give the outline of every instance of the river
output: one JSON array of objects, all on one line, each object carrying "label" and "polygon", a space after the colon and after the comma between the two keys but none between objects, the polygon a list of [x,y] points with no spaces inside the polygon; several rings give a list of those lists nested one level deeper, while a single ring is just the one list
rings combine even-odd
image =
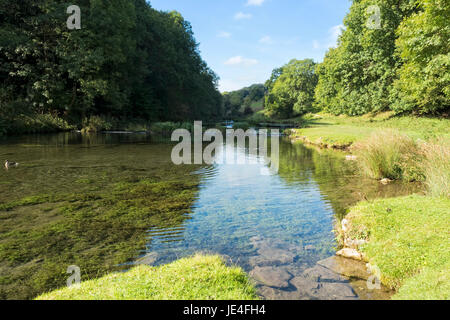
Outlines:
[{"label": "river", "polygon": [[[88,135],[77,133],[64,133],[55,135],[31,135],[0,140],[0,158],[21,163],[19,167],[0,171],[0,299],[31,298],[40,293],[65,285],[67,265],[79,265],[86,278],[112,270],[125,270],[135,263],[158,265],[199,252],[222,254],[229,263],[240,265],[255,280],[260,295],[267,299],[383,299],[391,294],[384,287],[377,291],[367,289],[363,278],[356,275],[364,266],[333,259],[337,246],[333,232],[334,223],[356,202],[367,199],[408,194],[421,189],[417,185],[397,183],[387,185],[359,176],[355,161],[345,161],[344,153],[328,150],[318,150],[280,138],[278,171],[273,174],[262,174],[267,166],[261,161],[248,161],[244,164],[184,165],[175,167],[170,158],[173,143],[144,134],[115,133]],[[236,152],[238,159],[258,160],[259,155],[248,151],[248,147],[241,148],[224,146],[223,152]],[[338,269],[346,266],[357,270],[354,276]]]}]

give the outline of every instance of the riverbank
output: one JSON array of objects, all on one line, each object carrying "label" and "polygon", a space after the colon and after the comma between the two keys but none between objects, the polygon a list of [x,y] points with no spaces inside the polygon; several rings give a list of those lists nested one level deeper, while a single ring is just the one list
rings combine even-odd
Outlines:
[{"label": "riverbank", "polygon": [[0,136],[19,135],[26,134],[49,133],[54,133],[74,130],[76,127],[68,124],[68,122],[61,118],[54,116],[50,114],[41,114],[25,115],[23,114],[10,119],[0,118]]},{"label": "riverbank", "polygon": [[351,209],[344,222],[338,229],[338,233],[341,244],[352,246],[358,243],[357,249],[375,274],[379,273],[381,283],[397,292],[392,299],[412,299],[416,300],[431,299],[446,300],[450,298],[450,259],[448,230],[450,229],[450,199],[445,197],[434,197],[414,195],[404,197],[385,199],[380,199],[368,202],[362,202]]},{"label": "riverbank", "polygon": [[304,128],[290,130],[290,138],[294,143],[298,141],[323,148],[342,149],[357,155],[347,158],[356,161],[362,175],[387,183],[391,180],[421,181],[428,187],[427,195],[420,195],[364,201],[352,207],[336,231],[341,245],[349,250],[344,252],[369,263],[373,272],[377,273],[384,285],[396,291],[392,299],[448,299],[450,295],[450,264],[448,232],[450,227],[449,212],[450,205],[449,190],[450,165],[448,140],[450,136],[450,121],[446,119],[403,117],[392,117],[387,113],[374,116],[350,117],[339,117],[321,114],[306,116]]},{"label": "riverbank", "polygon": [[241,268],[227,266],[221,257],[197,255],[193,257],[181,259],[169,264],[157,267],[151,267],[144,265],[138,266],[125,273],[113,273],[98,279],[82,282],[78,287],[64,288],[39,296],[36,300],[173,300],[257,300],[257,294],[247,276]]},{"label": "riverbank", "polygon": [[429,118],[408,116],[398,117],[393,116],[393,114],[388,112],[375,115],[368,115],[356,117],[342,116],[335,116],[327,114],[310,114],[304,117],[301,129],[292,129],[288,132],[292,141],[300,141],[304,143],[315,145],[324,148],[343,149],[350,150],[352,145],[365,139],[375,132],[384,129],[395,129],[414,139],[429,140],[439,137],[446,138],[450,138],[450,120],[441,118]]}]

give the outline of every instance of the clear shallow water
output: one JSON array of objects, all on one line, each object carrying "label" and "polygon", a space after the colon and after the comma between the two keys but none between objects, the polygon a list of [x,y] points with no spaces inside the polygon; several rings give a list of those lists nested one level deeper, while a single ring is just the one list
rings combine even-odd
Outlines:
[{"label": "clear shallow water", "polygon": [[[334,212],[329,202],[324,200],[319,187],[311,177],[312,172],[305,172],[289,184],[277,175],[261,175],[261,165],[249,164],[222,164],[196,171],[204,178],[198,197],[194,204],[191,219],[185,223],[183,233],[179,228],[174,231],[156,227],[148,230],[149,244],[147,251],[158,252],[158,263],[162,263],[180,256],[188,255],[198,251],[217,252],[228,256],[235,262],[249,268],[248,260],[256,255],[251,239],[257,237],[271,241],[276,241],[288,248],[295,247],[301,248],[312,244],[317,250],[315,259],[319,259],[332,254],[334,243],[332,231]],[[312,258],[304,256],[297,262],[300,264]],[[246,150],[239,150],[241,157]]]},{"label": "clear shallow water", "polygon": [[[32,293],[62,286],[66,266],[73,264],[87,265],[92,275],[99,270],[110,270],[111,264],[128,266],[130,257],[134,263],[161,264],[198,252],[218,253],[244,268],[257,282],[261,295],[270,299],[327,298],[334,291],[322,291],[326,295],[312,296],[297,291],[295,285],[305,272],[312,268],[317,271],[317,262],[334,255],[336,245],[332,231],[336,216],[343,216],[349,206],[363,199],[407,194],[419,190],[418,186],[401,184],[382,185],[377,182],[357,176],[354,162],[345,161],[343,156],[333,151],[318,151],[284,140],[280,142],[279,172],[273,175],[261,175],[264,164],[218,164],[211,166],[174,166],[169,159],[172,145],[143,134],[103,134],[88,136],[69,134],[30,136],[0,140],[0,157],[22,163],[17,169],[0,171],[0,205],[43,194],[75,194],[86,195],[87,199],[43,201],[16,207],[0,216],[2,220],[0,244],[9,250],[0,251],[0,296],[11,299],[17,291],[25,291],[20,297],[28,297],[27,283],[18,289],[8,280],[30,278],[36,283],[44,283]],[[185,200],[186,209],[180,208],[179,198],[165,196],[171,187],[158,185],[158,190],[163,191],[157,209],[145,200],[153,195],[143,193],[131,208],[129,203],[134,196],[132,191],[142,187],[140,181],[162,182],[169,179],[173,185],[182,184],[179,193],[191,182],[200,181],[191,201]],[[113,230],[108,223],[91,222],[87,219],[75,220],[82,228],[70,227],[61,232],[60,220],[69,218],[80,211],[82,217],[94,214],[98,219],[104,213],[115,222]],[[22,243],[16,232],[47,232],[51,229],[53,233],[40,241]],[[145,219],[137,229],[130,230],[126,220],[119,220],[129,213],[139,212]],[[255,158],[245,149],[237,149],[238,158]],[[23,245],[29,251],[11,259]],[[59,243],[50,245],[47,240],[56,237]],[[116,194],[118,187],[121,192],[117,197],[123,202],[108,196]],[[66,252],[76,249],[76,253],[70,254]],[[335,287],[338,292],[346,288]]]}]

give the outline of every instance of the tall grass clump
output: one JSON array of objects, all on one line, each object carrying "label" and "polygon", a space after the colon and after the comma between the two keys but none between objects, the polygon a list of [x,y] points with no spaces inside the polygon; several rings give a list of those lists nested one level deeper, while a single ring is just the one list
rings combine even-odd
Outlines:
[{"label": "tall grass clump", "polygon": [[353,147],[355,152],[359,159],[360,166],[364,174],[375,179],[381,179],[386,178],[394,180],[417,181],[421,181],[424,179],[422,170],[420,164],[422,156],[419,147],[415,141],[406,135],[394,130],[389,129],[375,132],[364,141],[358,143]]},{"label": "tall grass clump", "polygon": [[429,193],[434,196],[443,196],[450,197],[450,143],[448,140],[441,139],[428,143],[423,143],[421,146],[423,156],[423,160],[421,163],[425,178],[425,182],[428,188]]}]

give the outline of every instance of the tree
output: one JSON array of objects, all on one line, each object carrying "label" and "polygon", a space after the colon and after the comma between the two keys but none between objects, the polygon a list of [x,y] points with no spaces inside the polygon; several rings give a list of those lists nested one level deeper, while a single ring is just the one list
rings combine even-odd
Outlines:
[{"label": "tree", "polygon": [[[318,106],[323,109],[336,114],[360,115],[370,112],[389,110],[393,99],[393,84],[397,77],[397,71],[401,64],[401,60],[395,53],[396,30],[403,19],[411,15],[415,10],[415,0],[354,0],[349,12],[344,21],[345,28],[338,42],[338,47],[329,51],[321,65],[318,69],[319,79],[315,97]],[[375,5],[380,9],[380,27],[371,27],[368,23],[372,18],[373,12],[369,8]]]},{"label": "tree", "polygon": [[269,91],[266,97],[265,106],[266,110],[271,114],[281,117],[290,117],[294,115],[300,115],[313,111],[314,93],[318,80],[317,75],[315,71],[316,65],[312,59],[304,60],[292,60],[280,69],[275,69],[272,74],[272,78],[268,81]]},{"label": "tree", "polygon": [[450,27],[449,23],[450,13],[450,2],[443,0],[419,0],[420,11],[403,21],[397,31],[399,37],[397,41],[398,51],[405,64],[398,70],[399,78],[395,83],[396,92],[399,98],[393,106],[394,110],[401,112],[407,111],[422,114],[445,112],[450,111]]},{"label": "tree", "polygon": [[0,88],[1,106],[0,115],[2,119],[22,114],[50,113],[66,119],[79,126],[85,117],[97,115],[127,120],[176,120],[220,118],[222,113],[222,97],[217,89],[218,77],[201,58],[191,25],[177,12],[162,12],[152,9],[147,0],[79,0],[77,4],[81,10],[81,30],[69,30],[66,25],[68,2],[63,0],[28,0],[18,1],[0,0]]},{"label": "tree", "polygon": [[224,100],[224,111],[227,116],[232,118],[244,115],[249,115],[253,113],[259,109],[263,109],[263,101],[266,90],[265,86],[261,84],[255,84],[248,87],[246,87],[236,91],[229,92],[225,92],[223,96]]}]

